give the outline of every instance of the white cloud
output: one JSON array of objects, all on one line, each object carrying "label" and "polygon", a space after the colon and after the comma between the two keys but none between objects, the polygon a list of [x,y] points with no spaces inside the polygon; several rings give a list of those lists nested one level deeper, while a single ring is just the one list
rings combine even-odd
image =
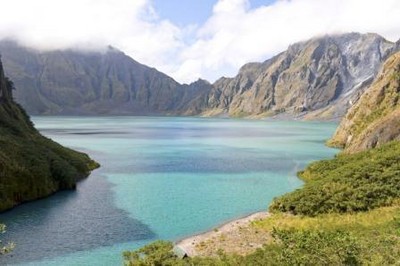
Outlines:
[{"label": "white cloud", "polygon": [[0,0],[2,11],[0,17],[0,38],[11,37],[26,45],[44,49],[56,49],[74,47],[90,49],[103,47],[110,44],[119,48],[140,62],[155,67],[180,81],[189,82],[201,77],[212,81],[221,76],[233,76],[241,65],[250,61],[262,61],[287,48],[289,44],[321,34],[353,31],[362,32],[376,32],[391,40],[400,39],[400,0],[281,0],[269,6],[251,9],[248,0],[217,0],[209,19],[202,25],[190,25],[185,28],[180,28],[167,20],[159,18],[150,0]]},{"label": "white cloud", "polygon": [[0,15],[0,38],[12,38],[24,45],[47,50],[68,48],[93,49],[103,49],[108,45],[113,45],[129,54],[135,59],[154,66],[162,66],[164,62],[168,62],[171,53],[181,48],[180,29],[166,20],[159,20],[149,0],[0,0],[2,11]]},{"label": "white cloud", "polygon": [[180,54],[182,62],[197,62],[196,65],[191,64],[189,68],[197,70],[192,74],[188,73],[186,64],[182,64],[172,75],[178,79],[187,81],[193,80],[199,73],[212,81],[222,75],[234,75],[240,66],[250,61],[262,61],[285,49],[292,43],[310,38],[314,36],[329,33],[352,32],[376,32],[393,41],[400,39],[400,1],[396,0],[293,0],[289,1],[281,0],[272,5],[249,10],[249,0],[219,0],[214,7],[212,17],[198,30],[197,41]]}]

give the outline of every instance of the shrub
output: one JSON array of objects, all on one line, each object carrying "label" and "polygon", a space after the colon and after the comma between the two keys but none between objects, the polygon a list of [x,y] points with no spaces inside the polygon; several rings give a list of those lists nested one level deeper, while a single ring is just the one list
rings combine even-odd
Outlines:
[{"label": "shrub", "polygon": [[270,207],[270,211],[290,212],[294,214],[299,214],[313,216],[324,213],[340,213],[366,211],[379,207],[391,205],[396,199],[400,198],[400,142],[391,142],[381,147],[351,155],[341,154],[331,160],[320,161],[312,164],[304,171],[299,173],[299,176],[307,182],[302,188],[275,199]]}]

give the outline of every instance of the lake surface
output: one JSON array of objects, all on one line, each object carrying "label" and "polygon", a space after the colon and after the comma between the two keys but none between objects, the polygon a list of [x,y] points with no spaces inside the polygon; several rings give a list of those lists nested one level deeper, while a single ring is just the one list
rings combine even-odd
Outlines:
[{"label": "lake surface", "polygon": [[7,224],[9,231],[2,237],[17,244],[13,254],[0,258],[0,264],[57,265],[122,265],[122,251],[137,248],[156,239],[175,240],[210,229],[224,222],[256,211],[265,210],[274,197],[300,187],[302,183],[295,174],[311,161],[332,157],[337,151],[324,146],[325,140],[331,136],[337,125],[332,123],[233,120],[229,119],[132,117],[33,117],[34,124],[43,134],[64,145],[87,153],[101,164],[101,168],[93,172],[90,177],[79,183],[76,191],[65,191],[43,200],[25,204],[0,215],[0,221]]}]

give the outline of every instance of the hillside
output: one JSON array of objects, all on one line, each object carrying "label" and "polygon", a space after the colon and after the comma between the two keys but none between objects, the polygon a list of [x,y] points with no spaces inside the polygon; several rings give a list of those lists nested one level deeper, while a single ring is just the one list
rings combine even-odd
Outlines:
[{"label": "hillside", "polygon": [[351,33],[345,34],[324,36],[291,45],[287,50],[261,63],[250,63],[243,66],[235,78],[221,78],[213,84],[200,80],[189,85],[182,85],[155,69],[142,65],[116,49],[109,47],[105,52],[82,52],[70,50],[43,52],[19,46],[12,41],[0,41],[0,49],[7,72],[19,89],[15,94],[16,99],[30,114],[101,115],[107,114],[114,115],[124,114],[133,115],[190,115],[213,116],[250,117],[256,118],[275,115],[286,118],[318,119],[340,119],[372,81],[386,58],[399,49],[399,44],[390,42],[376,34],[366,34]]},{"label": "hillside", "polygon": [[29,201],[48,196],[59,190],[75,188],[77,181],[87,176],[98,164],[90,159],[86,154],[80,153],[64,147],[42,136],[34,127],[28,116],[22,108],[13,101],[12,94],[14,87],[12,81],[5,77],[2,64],[0,61],[0,212],[13,207],[23,202]]},{"label": "hillside", "polygon": [[330,145],[344,148],[346,152],[351,153],[375,147],[392,140],[400,140],[400,53],[396,53],[385,63],[381,73],[355,106],[350,109],[346,116],[342,121],[334,136],[329,142]]}]

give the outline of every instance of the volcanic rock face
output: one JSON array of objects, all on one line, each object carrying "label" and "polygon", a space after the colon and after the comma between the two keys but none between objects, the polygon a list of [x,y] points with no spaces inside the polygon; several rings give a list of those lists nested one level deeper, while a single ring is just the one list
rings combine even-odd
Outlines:
[{"label": "volcanic rock face", "polygon": [[398,45],[387,41],[378,35],[369,33],[365,35],[354,33],[335,36],[327,36],[292,45],[288,50],[260,64],[249,64],[244,66],[236,77],[229,79],[223,78],[217,81],[209,96],[209,105],[206,111],[210,113],[210,109],[228,113],[232,116],[252,116],[285,113],[295,116],[300,113],[307,118],[334,118],[343,116],[350,105],[355,101],[377,73],[383,61],[392,53],[398,49]]},{"label": "volcanic rock face", "polygon": [[361,97],[357,104],[352,107],[342,121],[334,136],[329,143],[334,146],[345,148],[345,152],[351,153],[376,147],[393,140],[400,140],[400,51],[390,57],[385,63],[380,73],[372,84]]},{"label": "volcanic rock face", "polygon": [[142,115],[192,115],[213,116],[220,115],[238,117],[258,117],[275,115],[311,119],[334,119],[342,117],[351,105],[357,101],[362,93],[376,75],[383,61],[398,49],[400,44],[392,43],[375,34],[365,34],[351,33],[346,34],[320,37],[292,45],[284,52],[262,63],[250,63],[243,66],[235,78],[221,78],[213,84],[200,80],[189,85],[181,85],[166,75],[154,69],[138,63],[121,52],[110,47],[105,53],[91,52],[86,53],[69,50],[65,51],[41,52],[21,47],[12,42],[0,41],[0,48],[8,74],[14,81],[18,89],[15,94],[17,100],[32,114],[119,114]]}]

